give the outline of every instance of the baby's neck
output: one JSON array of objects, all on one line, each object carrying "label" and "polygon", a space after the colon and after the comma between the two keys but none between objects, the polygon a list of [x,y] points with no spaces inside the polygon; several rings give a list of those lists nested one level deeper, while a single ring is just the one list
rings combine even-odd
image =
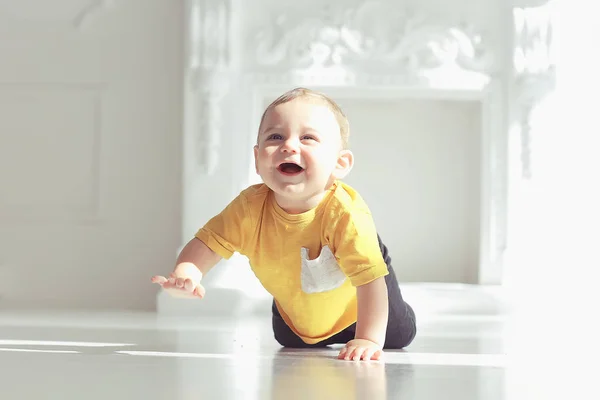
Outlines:
[{"label": "baby's neck", "polygon": [[275,194],[275,199],[280,208],[289,214],[300,214],[316,208],[326,195],[327,191],[322,191],[308,198],[304,199],[296,199],[285,197]]}]

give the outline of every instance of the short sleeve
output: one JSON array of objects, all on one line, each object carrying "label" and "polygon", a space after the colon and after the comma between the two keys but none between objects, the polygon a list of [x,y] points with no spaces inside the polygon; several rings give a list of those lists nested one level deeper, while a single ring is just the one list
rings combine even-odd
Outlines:
[{"label": "short sleeve", "polygon": [[212,218],[196,233],[195,237],[199,239],[203,242],[213,251],[225,259],[229,259],[235,252],[244,253],[245,243],[248,236],[248,230],[251,225],[250,216],[247,198],[241,193],[218,214]]},{"label": "short sleeve", "polygon": [[331,237],[335,256],[341,268],[354,286],[364,285],[380,277],[386,276],[389,272],[386,264],[381,253],[375,225],[372,216],[368,210],[361,209],[356,211],[347,211],[336,223]]}]

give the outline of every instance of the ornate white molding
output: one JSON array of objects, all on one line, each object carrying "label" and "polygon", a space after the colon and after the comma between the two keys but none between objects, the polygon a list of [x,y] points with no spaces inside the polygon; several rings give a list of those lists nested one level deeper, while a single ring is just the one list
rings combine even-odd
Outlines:
[{"label": "ornate white molding", "polygon": [[256,46],[248,46],[254,53],[246,56],[252,61],[256,79],[276,83],[301,83],[335,85],[385,85],[389,84],[447,89],[450,82],[462,88],[480,88],[486,85],[494,73],[494,50],[474,26],[431,14],[420,13],[399,7],[391,2],[367,1],[355,8],[324,6],[319,15],[310,15],[298,21],[295,9],[279,15],[249,38]]},{"label": "ornate white molding", "polygon": [[229,85],[231,58],[231,5],[229,0],[212,1],[208,0],[187,0],[188,4],[187,56],[186,69],[188,82],[187,86],[194,99],[195,106],[194,115],[197,120],[197,138],[196,142],[198,163],[204,173],[213,174],[217,166],[222,122],[221,114],[222,102],[229,90]]},{"label": "ornate white molding", "polygon": [[548,3],[537,7],[517,8],[513,9],[514,33],[515,38],[513,59],[514,73],[514,99],[516,107],[514,117],[520,130],[521,144],[521,176],[527,179],[532,177],[531,144],[531,116],[537,105],[554,89],[555,81],[555,67],[552,52],[552,19],[553,15],[552,4]]}]

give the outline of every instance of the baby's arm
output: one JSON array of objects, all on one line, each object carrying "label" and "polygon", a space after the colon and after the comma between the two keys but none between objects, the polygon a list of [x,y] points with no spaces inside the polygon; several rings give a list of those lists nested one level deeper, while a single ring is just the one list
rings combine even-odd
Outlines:
[{"label": "baby's arm", "polygon": [[353,340],[349,341],[339,354],[339,358],[357,360],[379,359],[382,355],[386,335],[389,311],[387,285],[384,278],[389,272],[380,247],[377,233],[372,216],[365,207],[360,207],[355,210],[349,211],[330,225],[335,227],[332,235],[336,258],[340,259],[340,266],[356,288],[357,293],[357,313],[356,332]]},{"label": "baby's arm", "polygon": [[159,284],[168,292],[177,297],[203,297],[205,292],[204,288],[200,284],[203,277],[207,272],[221,260],[221,257],[213,251],[200,240],[195,237],[187,243],[178,256],[175,267],[169,278],[161,276],[153,276],[152,282]]},{"label": "baby's arm", "polygon": [[169,278],[158,276],[152,277],[152,282],[159,284],[171,294],[178,296],[196,298],[204,296],[204,288],[199,284],[205,274],[223,258],[229,258],[235,251],[242,252],[247,231],[251,228],[252,224],[246,195],[243,191],[219,213],[210,219],[196,234],[194,238],[187,243],[178,256],[175,268]]},{"label": "baby's arm", "polygon": [[206,244],[197,238],[193,238],[185,246],[180,253],[177,259],[175,268],[173,272],[178,278],[189,278],[196,282],[200,282],[204,275],[221,260],[221,256],[220,256],[209,248]]},{"label": "baby's arm", "polygon": [[388,298],[386,282],[384,277],[380,277],[366,284],[357,287],[357,295],[358,311],[356,327],[355,338],[347,343],[345,347],[339,353],[338,358],[349,360],[364,360],[379,359],[383,352],[383,346],[385,341],[388,319]]},{"label": "baby's arm", "polygon": [[386,282],[384,277],[380,277],[369,283],[357,287],[357,291],[358,313],[355,339],[365,339],[379,344],[382,348],[385,340],[388,320],[388,295]]}]

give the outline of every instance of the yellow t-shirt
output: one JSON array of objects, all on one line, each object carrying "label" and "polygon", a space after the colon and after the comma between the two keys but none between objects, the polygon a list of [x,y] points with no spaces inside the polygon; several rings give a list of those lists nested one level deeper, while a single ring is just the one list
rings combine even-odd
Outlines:
[{"label": "yellow t-shirt", "polygon": [[266,290],[272,295],[285,322],[305,343],[312,344],[327,339],[357,321],[357,307],[356,286],[363,285],[388,274],[379,246],[376,229],[369,209],[359,194],[347,184],[337,181],[317,207],[301,214],[288,214],[276,202],[272,191],[264,184],[253,185],[243,191],[220,213],[211,219],[195,235],[217,254],[227,259],[237,252],[248,257],[252,270]]}]

